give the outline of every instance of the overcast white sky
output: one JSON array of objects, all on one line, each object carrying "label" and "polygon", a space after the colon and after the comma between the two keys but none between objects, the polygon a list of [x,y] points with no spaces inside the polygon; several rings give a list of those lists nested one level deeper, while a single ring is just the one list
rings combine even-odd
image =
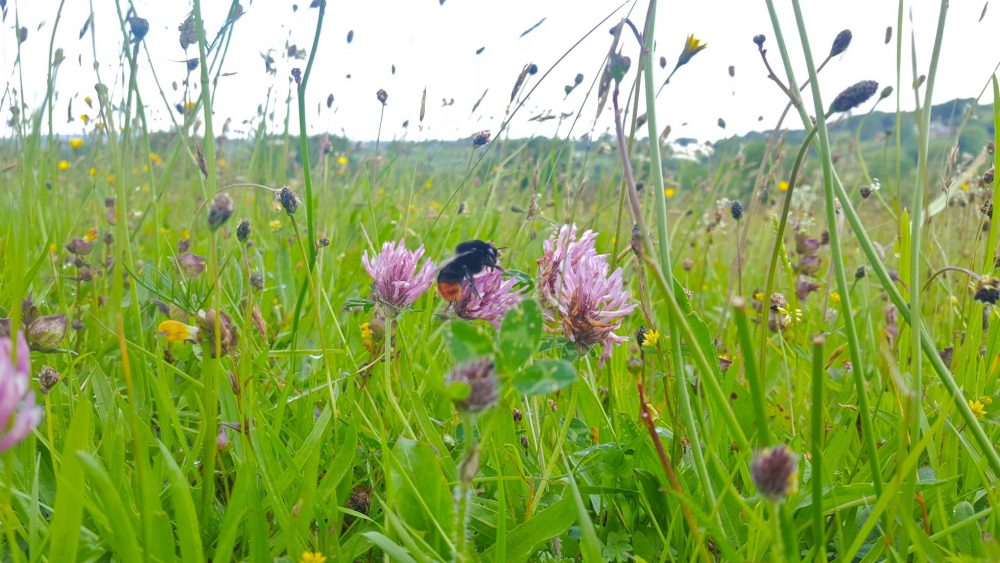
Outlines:
[{"label": "overcast white sky", "polygon": [[[515,79],[525,63],[536,62],[541,70],[526,86],[530,87],[584,34],[620,5],[616,0],[445,0],[382,0],[330,1],[308,94],[310,132],[346,133],[351,139],[374,139],[381,109],[374,92],[383,87],[389,95],[381,137],[458,139],[482,129],[499,130]],[[660,81],[672,67],[689,32],[709,45],[678,73],[656,102],[659,126],[672,125],[673,135],[712,139],[772,126],[785,102],[768,79],[751,38],[759,32],[767,35],[773,65],[782,72],[764,0],[714,0],[661,3],[656,31],[657,55],[667,57],[667,70],[655,69]],[[236,74],[221,78],[216,98],[216,124],[231,118],[237,135],[273,86],[281,123],[291,67],[306,65],[283,56],[285,42],[309,48],[318,12],[305,0],[244,0],[245,15],[238,21],[223,72]],[[826,104],[843,88],[863,78],[889,85],[895,81],[895,40],[884,45],[885,28],[896,24],[897,3],[884,0],[802,1],[815,58],[824,58],[836,33],[848,27],[855,33],[852,46],[823,72],[821,81]],[[982,21],[983,0],[951,2],[934,101],[977,96],[1000,60],[1000,5],[989,6]],[[626,5],[559,64],[510,126],[511,136],[552,135],[560,121],[528,122],[537,113],[577,112],[610,44],[608,29],[633,7],[632,20],[641,28],[647,3]],[[59,0],[9,0],[0,43],[0,76],[17,88],[15,8],[29,35],[23,47],[23,79],[30,107],[38,107],[44,93],[48,44]],[[86,0],[66,0],[54,44],[67,55],[57,78],[56,128],[66,134],[84,130],[79,118],[67,124],[67,105],[72,97],[75,116],[86,111],[82,96],[93,94],[94,74],[90,35],[78,38],[91,6]],[[172,105],[183,98],[170,84],[185,79],[183,60],[197,55],[193,46],[186,55],[179,45],[177,28],[190,10],[189,1],[136,0],[137,12],[152,24],[146,39],[158,76]],[[104,78],[119,97],[123,90],[119,53],[121,42],[113,0],[93,0],[98,60]],[[904,25],[904,84],[910,84],[910,32],[915,33],[919,75],[929,64],[939,3],[922,0],[909,3]],[[154,128],[170,126],[147,61],[142,56],[139,83]],[[613,127],[607,110],[595,125],[596,97],[591,97],[573,134],[600,133]],[[203,0],[209,37],[223,23],[229,0]],[[801,62],[790,1],[776,0],[786,35]],[[278,74],[266,75],[261,53],[273,48]],[[417,129],[421,92],[427,87],[427,113],[422,131]],[[637,62],[638,47],[633,39],[623,36],[626,54]],[[564,90],[580,72],[584,83],[567,97]],[[904,91],[904,107],[913,107],[913,93]],[[544,22],[523,38],[519,35],[543,18]],[[9,92],[3,107],[3,122],[8,119]],[[331,110],[324,104],[329,93],[336,99]],[[804,64],[796,64],[797,77],[805,77]],[[475,114],[472,105],[489,89]],[[442,108],[442,98],[454,99],[454,105]],[[720,117],[728,124],[724,132],[716,124]],[[570,121],[565,121],[558,134],[566,134]],[[729,77],[728,66],[735,66],[735,78]]]}]

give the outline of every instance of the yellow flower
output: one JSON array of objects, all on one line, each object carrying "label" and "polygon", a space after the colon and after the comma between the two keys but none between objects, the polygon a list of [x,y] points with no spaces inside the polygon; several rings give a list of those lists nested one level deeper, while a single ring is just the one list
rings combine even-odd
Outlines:
[{"label": "yellow flower", "polygon": [[159,154],[155,152],[150,152],[149,157],[151,162],[155,165],[159,165],[163,163],[163,161]]},{"label": "yellow flower", "polygon": [[671,198],[675,196],[676,192],[675,188],[671,187],[668,187],[664,189],[664,194],[666,198]]},{"label": "yellow flower", "polygon": [[347,156],[343,155],[339,155],[341,156],[338,156],[336,161],[338,165],[342,166],[347,165],[349,160]]},{"label": "yellow flower", "polygon": [[830,293],[830,299],[831,303],[837,304],[841,302],[841,297],[839,293],[836,291],[834,291]]},{"label": "yellow flower", "polygon": [[428,189],[432,189],[433,185],[432,181],[429,179],[425,181],[424,188],[430,190]]},{"label": "yellow flower", "polygon": [[373,331],[371,329],[369,322],[365,322],[361,324],[361,335],[363,339],[368,340],[372,339],[373,335]]},{"label": "yellow flower", "polygon": [[195,103],[192,101],[189,101],[185,102],[184,107],[185,113],[189,112],[195,108]]},{"label": "yellow flower", "polygon": [[960,189],[963,191],[968,191],[970,187],[967,181],[960,186]]},{"label": "yellow flower", "polygon": [[181,239],[189,239],[191,235],[188,229],[183,229],[180,235]]},{"label": "yellow flower", "polygon": [[707,44],[698,39],[693,34],[688,36],[681,54],[679,55],[677,64],[675,65],[675,69],[688,63],[693,56],[707,47]]},{"label": "yellow flower", "polygon": [[993,401],[991,396],[983,396],[978,399],[987,406],[991,405]]},{"label": "yellow flower", "polygon": [[300,563],[326,563],[326,557],[318,552],[304,552],[300,561]]},{"label": "yellow flower", "polygon": [[107,182],[110,184],[114,184],[116,180],[116,177],[113,175],[108,175],[107,178]]},{"label": "yellow flower", "polygon": [[660,337],[660,333],[656,329],[651,329],[646,331],[643,338],[642,347],[652,348],[656,346]]},{"label": "yellow flower", "polygon": [[90,120],[90,117],[86,114],[82,114],[79,116],[84,125],[88,124]]},{"label": "yellow flower", "polygon": [[269,221],[269,226],[272,231],[276,231],[281,228],[281,221],[277,219]]},{"label": "yellow flower", "polygon": [[92,177],[96,176],[97,172],[97,170],[95,167],[91,167],[88,172],[91,177]]},{"label": "yellow flower", "polygon": [[85,96],[84,98],[84,102],[86,103],[88,107],[92,107],[92,103],[93,101],[91,97],[92,96]]},{"label": "yellow flower", "polygon": [[83,147],[85,143],[84,139],[80,138],[73,138],[69,141],[69,145],[72,149],[77,150]]},{"label": "yellow flower", "polygon": [[788,191],[789,187],[789,183],[786,181],[780,181],[777,186],[778,190],[782,192]]},{"label": "yellow flower", "polygon": [[761,301],[761,303],[764,299],[764,295],[763,292],[757,291],[753,296],[753,298],[757,301]]},{"label": "yellow flower", "polygon": [[986,412],[984,403],[979,400],[969,400],[968,403],[969,407],[977,419],[981,419],[985,416]]},{"label": "yellow flower", "polygon": [[49,253],[54,256],[56,255],[58,251],[58,247],[55,243],[51,243],[49,247]]},{"label": "yellow flower", "polygon": [[166,337],[169,343],[188,340],[193,340],[197,335],[198,331],[197,327],[190,326],[175,320],[165,320],[158,325],[157,329],[159,334]]},{"label": "yellow flower", "polygon": [[64,160],[60,160],[57,165],[59,170],[62,171],[66,171],[70,169],[71,165],[68,161]]},{"label": "yellow flower", "polygon": [[96,228],[91,227],[83,237],[87,242],[95,242],[98,238],[98,232]]}]

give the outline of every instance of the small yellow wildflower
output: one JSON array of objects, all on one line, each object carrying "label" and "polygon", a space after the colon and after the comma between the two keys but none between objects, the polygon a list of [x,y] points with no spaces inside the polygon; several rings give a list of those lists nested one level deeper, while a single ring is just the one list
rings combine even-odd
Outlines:
[{"label": "small yellow wildflower", "polygon": [[85,125],[89,124],[90,118],[87,114],[81,114],[79,117],[80,119],[83,123]]},{"label": "small yellow wildflower", "polygon": [[84,101],[88,107],[92,107],[93,102],[92,97],[88,95],[84,97]]},{"label": "small yellow wildflower", "polygon": [[198,335],[198,328],[173,320],[165,320],[158,325],[157,329],[159,334],[166,337],[168,342],[172,343],[180,341],[192,340]]},{"label": "small yellow wildflower", "polygon": [[150,152],[149,157],[151,162],[155,165],[159,165],[163,163],[163,161],[159,154],[155,152]]},{"label": "small yellow wildflower", "polygon": [[759,291],[753,295],[753,298],[757,301],[763,301],[764,297],[763,292]]},{"label": "small yellow wildflower", "polygon": [[227,163],[225,159],[220,159],[217,159],[217,166],[220,168],[225,168]]},{"label": "small yellow wildflower", "polygon": [[108,183],[113,185],[115,183],[116,179],[115,175],[108,175],[107,178],[106,177]]},{"label": "small yellow wildflower", "polygon": [[69,145],[73,150],[77,150],[83,147],[85,143],[84,139],[80,138],[73,138],[69,141]]},{"label": "small yellow wildflower", "polygon": [[180,235],[181,239],[190,239],[191,235],[189,230],[187,229],[183,229]]},{"label": "small yellow wildflower", "polygon": [[97,169],[95,167],[91,167],[88,172],[91,177],[95,177],[97,173]]},{"label": "small yellow wildflower", "polygon": [[968,404],[971,410],[977,419],[981,419],[986,415],[985,407],[984,403],[979,400],[969,400]]},{"label": "small yellow wildflower", "polygon": [[433,184],[432,180],[429,179],[425,181],[424,188],[429,190],[432,189],[433,185]]},{"label": "small yellow wildflower", "polygon": [[349,160],[347,156],[343,155],[339,155],[341,156],[338,156],[336,161],[338,165],[344,166],[347,165]]},{"label": "small yellow wildflower", "polygon": [[57,254],[58,250],[57,244],[53,243],[49,245],[49,252],[54,258],[56,254]]},{"label": "small yellow wildflower", "polygon": [[836,291],[834,291],[830,293],[830,302],[836,304],[840,303],[841,299],[841,298],[840,294]]},{"label": "small yellow wildflower", "polygon": [[59,170],[62,171],[66,171],[70,169],[71,167],[71,163],[66,160],[60,160],[57,165]]},{"label": "small yellow wildflower", "polygon": [[361,324],[361,335],[363,339],[368,340],[372,339],[373,335],[373,331],[371,329],[369,322],[365,322]]},{"label": "small yellow wildflower", "polygon": [[144,164],[142,168],[142,171],[145,173],[149,172],[150,169],[149,166],[150,165]]},{"label": "small yellow wildflower", "polygon": [[326,563],[326,557],[318,552],[304,552],[300,561],[300,563]]},{"label": "small yellow wildflower", "polygon": [[789,188],[789,182],[785,181],[780,181],[777,186],[778,190],[782,192],[786,192]]},{"label": "small yellow wildflower", "polygon": [[281,228],[282,225],[280,220],[276,219],[270,221],[269,224],[271,231],[276,231]]},{"label": "small yellow wildflower", "polygon": [[184,107],[185,113],[187,113],[191,111],[195,108],[195,103],[192,101],[189,101],[185,102]]},{"label": "small yellow wildflower", "polygon": [[83,237],[87,242],[95,242],[98,238],[98,230],[92,226]]},{"label": "small yellow wildflower", "polygon": [[967,181],[960,186],[960,189],[963,191],[968,191],[970,188],[969,184]]},{"label": "small yellow wildflower", "polygon": [[692,34],[687,37],[683,50],[677,62],[678,67],[685,64],[696,54],[707,47],[707,43],[704,43]]},{"label": "small yellow wildflower", "polygon": [[660,337],[660,333],[656,329],[651,329],[646,331],[643,338],[642,347],[652,348],[656,346]]},{"label": "small yellow wildflower", "polygon": [[671,187],[668,187],[664,189],[664,194],[666,198],[671,198],[675,196],[676,192],[675,188]]}]

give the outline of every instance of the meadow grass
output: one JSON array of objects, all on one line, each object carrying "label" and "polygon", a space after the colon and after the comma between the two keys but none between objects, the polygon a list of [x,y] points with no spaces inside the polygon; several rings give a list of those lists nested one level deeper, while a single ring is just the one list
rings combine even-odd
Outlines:
[{"label": "meadow grass", "polygon": [[[510,139],[505,127],[552,70],[524,67],[501,128],[460,143],[349,142],[346,138],[308,136],[309,110],[320,96],[307,88],[330,6],[321,0],[310,9],[316,28],[306,58],[284,90],[271,88],[246,137],[233,139],[213,122],[214,90],[242,9],[235,1],[219,30],[204,30],[199,0],[179,31],[198,52],[180,105],[165,88],[142,90],[137,75],[157,76],[143,38],[149,24],[124,3],[115,4],[122,52],[121,91],[96,71],[84,135],[70,140],[53,131],[59,63],[54,40],[64,2],[54,15],[43,103],[29,108],[15,94],[41,75],[16,64],[4,98],[11,101],[11,136],[1,142],[0,329],[31,344],[31,385],[43,414],[30,435],[0,453],[0,555],[10,561],[697,560],[1000,560],[1000,522],[993,512],[1000,461],[995,445],[1000,357],[995,202],[1000,92],[992,79],[993,148],[957,149],[972,110],[947,142],[931,138],[933,89],[948,7],[942,0],[925,82],[902,85],[903,2],[896,31],[895,124],[877,141],[840,124],[844,110],[863,111],[876,103],[868,84],[824,101],[821,71],[850,37],[816,66],[808,24],[794,0],[795,29],[781,29],[775,4],[766,0],[772,28],[754,39],[780,104],[799,117],[805,132],[797,138],[778,125],[756,158],[728,144],[696,162],[676,160],[653,107],[660,88],[684,88],[684,69],[704,46],[689,38],[669,85],[654,64],[658,2],[649,2],[641,27],[616,12],[586,35],[614,26],[607,60],[561,138]],[[489,267],[462,294],[501,311],[475,321],[465,300],[449,305],[433,287],[433,274],[470,238],[500,245],[503,289],[488,285]],[[614,113],[615,135],[581,142],[571,135],[595,110]],[[900,94],[914,92],[917,152],[905,151]],[[173,124],[167,132],[150,131],[146,108],[162,102]],[[582,259],[545,268],[568,242],[572,224]],[[13,347],[0,355],[0,379],[20,377]],[[368,275],[379,254],[396,273]],[[404,296],[391,299],[381,280],[399,281]],[[0,418],[0,438],[15,427]]]}]

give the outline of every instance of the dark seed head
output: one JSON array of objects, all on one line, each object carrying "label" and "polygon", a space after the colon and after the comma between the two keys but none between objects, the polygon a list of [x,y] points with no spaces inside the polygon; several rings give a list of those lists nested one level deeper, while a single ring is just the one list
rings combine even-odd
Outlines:
[{"label": "dark seed head", "polygon": [[282,188],[279,194],[279,202],[288,215],[294,215],[299,204],[299,200],[296,194],[287,186]]},{"label": "dark seed head", "polygon": [[759,47],[757,48],[762,48],[766,40],[766,37],[762,34],[758,34],[753,37],[753,42]]},{"label": "dark seed head", "polygon": [[512,417],[514,422],[516,423],[520,423],[523,419],[523,415],[521,410],[517,408],[513,408],[512,411]]},{"label": "dark seed head", "polygon": [[247,219],[243,219],[239,224],[237,228],[236,233],[237,239],[241,242],[245,243],[248,239],[251,233],[251,225]]},{"label": "dark seed head", "polygon": [[864,266],[859,266],[856,271],[855,274],[855,280],[859,280],[864,278],[866,274],[866,271]]},{"label": "dark seed head", "polygon": [[879,100],[884,99],[889,97],[894,91],[894,90],[893,86],[889,85],[882,89],[881,93],[880,91]]},{"label": "dark seed head", "polygon": [[1000,297],[1000,278],[995,278],[991,276],[984,276],[976,282],[974,295],[974,299],[985,304],[996,304]]},{"label": "dark seed head", "polygon": [[250,278],[250,283],[251,287],[257,291],[261,291],[264,286],[264,280],[263,276],[261,272],[256,270],[251,273]]},{"label": "dark seed head", "polygon": [[234,211],[232,198],[227,193],[223,192],[216,195],[210,208],[208,222],[210,229],[214,231],[224,224],[232,215]]},{"label": "dark seed head", "polygon": [[379,89],[376,94],[377,99],[381,104],[385,105],[387,102],[388,95],[386,91],[383,89]]},{"label": "dark seed head", "polygon": [[143,39],[149,30],[149,21],[143,18],[132,16],[128,21],[133,38],[133,41],[137,43]]},{"label": "dark seed head", "polygon": [[832,57],[836,56],[844,52],[849,46],[852,40],[852,33],[849,29],[845,29],[836,36],[833,42],[829,56]]},{"label": "dark seed head", "polygon": [[756,453],[751,465],[751,477],[760,494],[770,500],[778,502],[782,501],[797,488],[797,462],[795,454],[784,445],[780,445]]},{"label": "dark seed head", "polygon": [[835,98],[828,111],[828,115],[837,113],[850,111],[870,99],[876,92],[878,88],[878,82],[870,80],[864,80],[853,85],[844,90]]},{"label": "dark seed head", "polygon": [[742,204],[739,200],[735,200],[731,202],[730,210],[731,214],[734,220],[738,221],[743,217],[744,209]]},{"label": "dark seed head", "polygon": [[490,142],[489,141],[491,136],[491,131],[487,130],[478,132],[474,135],[473,140],[473,145],[477,147],[483,146]]},{"label": "dark seed head", "polygon": [[531,63],[528,67],[528,74],[530,75],[534,75],[538,72],[538,68],[537,64]]}]

